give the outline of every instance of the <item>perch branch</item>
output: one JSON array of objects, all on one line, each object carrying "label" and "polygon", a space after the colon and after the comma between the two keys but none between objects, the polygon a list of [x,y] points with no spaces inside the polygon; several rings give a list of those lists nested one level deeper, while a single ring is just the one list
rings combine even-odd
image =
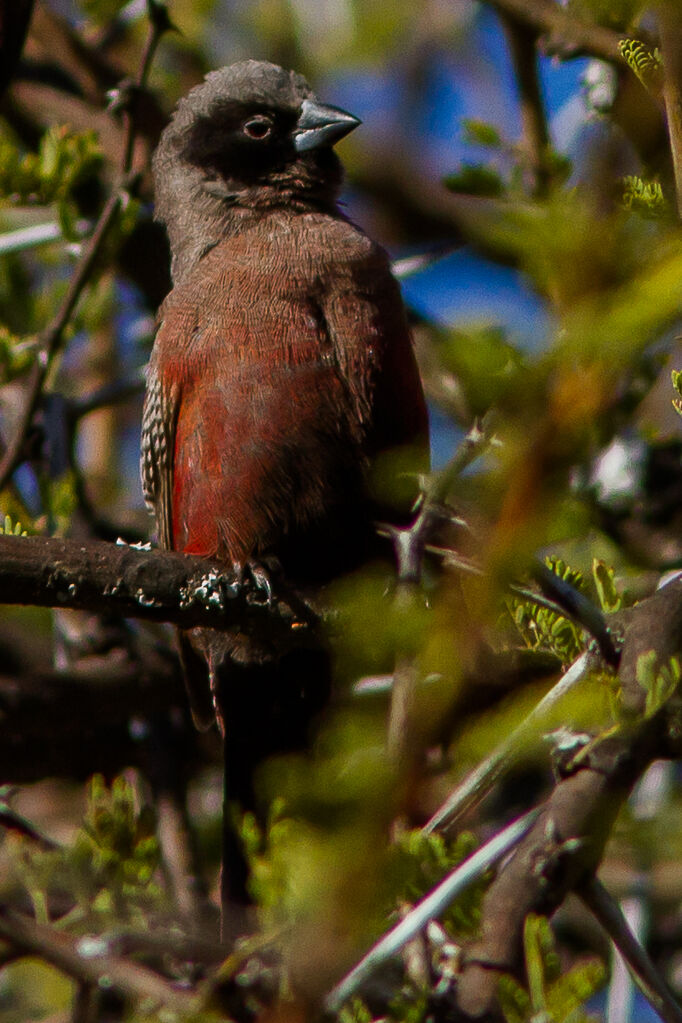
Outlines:
[{"label": "perch branch", "polygon": [[101,542],[83,542],[42,537],[20,537],[0,535],[0,603],[87,610],[96,613],[117,613],[125,617],[161,622],[167,621],[186,629],[196,626],[224,629],[235,624],[285,638],[303,630],[302,626],[315,621],[310,609],[291,594],[266,603],[254,586],[225,573],[222,565],[186,555]]}]

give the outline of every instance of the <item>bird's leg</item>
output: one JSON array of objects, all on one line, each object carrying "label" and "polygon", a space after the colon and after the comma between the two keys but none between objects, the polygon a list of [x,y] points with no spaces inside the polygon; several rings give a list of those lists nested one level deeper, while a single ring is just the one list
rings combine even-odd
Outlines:
[{"label": "bird's leg", "polygon": [[271,606],[273,602],[273,593],[272,578],[281,572],[281,565],[276,557],[267,557],[260,560],[251,558],[242,563],[234,563],[233,568],[239,585],[246,585],[250,591],[247,596],[248,602]]}]

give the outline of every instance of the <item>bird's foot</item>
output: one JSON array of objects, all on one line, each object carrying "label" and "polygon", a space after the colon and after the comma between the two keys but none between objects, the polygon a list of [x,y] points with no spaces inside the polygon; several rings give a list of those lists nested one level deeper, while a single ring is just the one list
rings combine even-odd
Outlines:
[{"label": "bird's foot", "polygon": [[267,558],[262,560],[250,559],[243,563],[234,564],[234,569],[239,585],[247,587],[246,597],[247,603],[271,606],[274,598],[272,583],[272,577],[282,570],[276,558]]}]

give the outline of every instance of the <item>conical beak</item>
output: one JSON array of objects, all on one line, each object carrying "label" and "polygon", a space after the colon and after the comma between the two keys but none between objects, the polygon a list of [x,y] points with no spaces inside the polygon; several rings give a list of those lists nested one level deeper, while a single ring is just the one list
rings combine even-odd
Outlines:
[{"label": "conical beak", "polygon": [[325,146],[332,146],[361,123],[359,119],[345,111],[334,106],[321,104],[316,100],[307,99],[302,102],[301,112],[293,132],[294,147],[299,153]]}]

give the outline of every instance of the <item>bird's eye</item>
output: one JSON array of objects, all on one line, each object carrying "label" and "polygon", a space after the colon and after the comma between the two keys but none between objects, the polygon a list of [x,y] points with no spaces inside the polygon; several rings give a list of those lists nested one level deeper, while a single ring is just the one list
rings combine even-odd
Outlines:
[{"label": "bird's eye", "polygon": [[244,134],[253,139],[260,140],[264,139],[269,136],[272,130],[272,122],[269,117],[262,115],[250,118],[242,124],[242,129]]}]

